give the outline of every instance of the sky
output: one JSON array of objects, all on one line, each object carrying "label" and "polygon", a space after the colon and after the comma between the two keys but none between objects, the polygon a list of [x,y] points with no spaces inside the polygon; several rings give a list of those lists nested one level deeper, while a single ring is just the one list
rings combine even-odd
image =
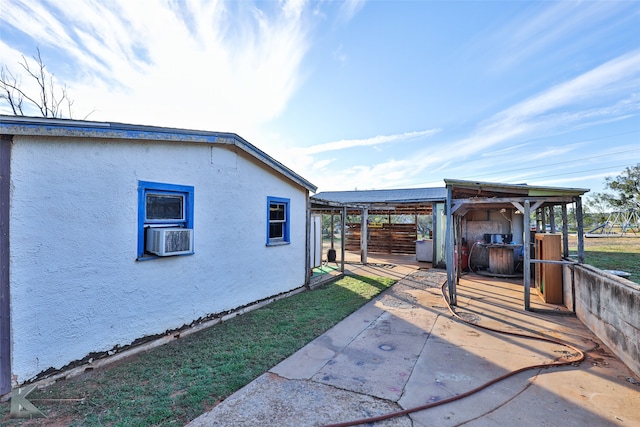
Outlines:
[{"label": "sky", "polygon": [[[0,63],[20,78],[24,90],[32,83],[18,63],[31,60],[38,50],[56,85],[65,86],[72,101],[73,118],[236,133],[325,191],[441,187],[444,179],[453,179],[603,190],[605,177],[614,177],[640,162],[640,1],[341,1],[55,0],[0,0]],[[0,113],[11,113],[6,105],[0,105]]]}]

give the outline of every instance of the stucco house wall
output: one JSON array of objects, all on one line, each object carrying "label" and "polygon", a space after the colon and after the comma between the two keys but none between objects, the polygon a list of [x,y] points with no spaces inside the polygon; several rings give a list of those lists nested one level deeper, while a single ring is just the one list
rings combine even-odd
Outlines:
[{"label": "stucco house wall", "polygon": [[[127,139],[32,136],[15,135],[11,146],[10,240],[11,343],[12,383],[19,384],[51,368],[59,369],[94,352],[103,352],[131,344],[137,339],[158,334],[187,325],[200,318],[230,310],[304,285],[306,278],[305,258],[307,189],[233,145]],[[139,180],[194,187],[194,254],[137,261]],[[290,199],[290,245],[266,246],[268,196]]]}]

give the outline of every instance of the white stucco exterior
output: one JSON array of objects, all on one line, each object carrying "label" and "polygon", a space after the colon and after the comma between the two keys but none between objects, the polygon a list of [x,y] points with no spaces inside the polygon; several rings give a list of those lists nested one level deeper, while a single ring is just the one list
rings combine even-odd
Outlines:
[{"label": "white stucco exterior", "polygon": [[[15,135],[11,149],[10,262],[12,365],[13,382],[21,383],[50,368],[59,369],[90,354],[128,345],[138,339],[181,327],[206,316],[227,311],[304,285],[306,277],[305,258],[307,189],[232,145],[144,140],[27,136]],[[194,186],[194,255],[136,261],[138,233],[138,181]],[[267,196],[290,198],[290,245],[266,246]]]}]

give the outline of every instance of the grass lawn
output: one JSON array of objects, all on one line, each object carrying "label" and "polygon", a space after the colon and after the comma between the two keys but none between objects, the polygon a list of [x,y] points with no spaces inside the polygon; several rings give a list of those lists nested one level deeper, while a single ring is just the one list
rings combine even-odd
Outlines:
[{"label": "grass lawn", "polygon": [[[637,237],[609,237],[585,238],[585,263],[600,269],[619,270],[625,271],[632,274],[628,279],[636,283],[640,283],[640,235]],[[570,255],[574,257],[577,255],[577,236],[569,236],[569,247]]]},{"label": "grass lawn", "polygon": [[219,324],[207,329],[113,364],[52,385],[29,395],[28,399],[47,415],[46,419],[22,421],[9,418],[10,403],[0,403],[0,424],[4,426],[181,426],[208,410],[327,330],[394,283],[393,279],[346,276],[312,291],[303,292]]}]

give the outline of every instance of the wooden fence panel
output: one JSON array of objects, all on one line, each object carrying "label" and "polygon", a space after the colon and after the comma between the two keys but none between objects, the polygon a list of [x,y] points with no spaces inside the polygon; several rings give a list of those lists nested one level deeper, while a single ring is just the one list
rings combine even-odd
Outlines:
[{"label": "wooden fence panel", "polygon": [[[417,224],[392,224],[384,223],[381,227],[369,228],[368,251],[374,253],[401,254],[415,254],[415,242],[417,239]],[[345,249],[351,251],[360,251],[361,224],[357,223],[347,224],[347,229],[345,245]]]}]

